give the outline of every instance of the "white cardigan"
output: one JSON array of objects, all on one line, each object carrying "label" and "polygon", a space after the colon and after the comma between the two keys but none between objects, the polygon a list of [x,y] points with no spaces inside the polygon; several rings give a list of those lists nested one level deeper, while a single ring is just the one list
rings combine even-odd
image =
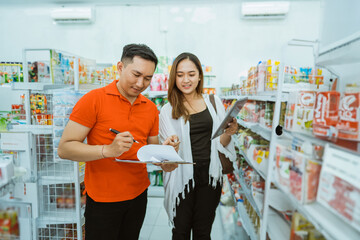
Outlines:
[{"label": "white cardigan", "polygon": [[[193,165],[189,164],[179,164],[178,168],[171,172],[164,172],[164,186],[165,192],[164,205],[168,215],[170,223],[173,227],[173,220],[176,215],[176,206],[180,203],[179,194],[182,193],[182,198],[185,198],[185,190],[189,191],[189,182],[193,177]],[[172,135],[178,135],[180,142],[180,144],[178,153],[182,159],[189,162],[193,162],[192,156],[190,134],[190,125],[188,120],[186,124],[183,117],[176,120],[172,118],[172,107],[169,102],[162,107],[160,114],[160,128],[159,133],[160,141],[163,142],[168,137]],[[211,149],[209,173],[209,182],[214,188],[220,180],[222,182],[222,168],[218,154],[218,150],[221,152],[233,162],[235,162],[236,157],[233,138],[225,148],[220,142],[220,136],[211,141]],[[213,122],[212,132],[214,133],[222,121],[225,116],[225,110],[220,98],[214,95],[216,104],[217,114],[210,101],[209,95],[205,94],[203,96],[208,109],[211,115]],[[213,180],[211,183],[211,176]]]}]

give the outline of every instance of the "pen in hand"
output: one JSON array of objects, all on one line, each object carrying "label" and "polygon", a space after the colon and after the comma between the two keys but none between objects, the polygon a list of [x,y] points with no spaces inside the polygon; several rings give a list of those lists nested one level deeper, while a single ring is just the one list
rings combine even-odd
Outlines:
[{"label": "pen in hand", "polygon": [[[114,133],[117,134],[121,133],[120,132],[114,129],[110,128],[109,130]],[[133,142],[138,143],[139,143],[137,140],[133,139]]]}]

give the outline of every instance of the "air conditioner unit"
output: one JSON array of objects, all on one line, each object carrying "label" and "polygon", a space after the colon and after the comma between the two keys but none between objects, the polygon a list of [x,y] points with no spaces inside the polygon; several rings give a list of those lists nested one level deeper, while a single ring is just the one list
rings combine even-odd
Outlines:
[{"label": "air conditioner unit", "polygon": [[289,2],[284,2],[278,1],[280,2],[244,2],[243,1],[241,10],[242,16],[245,19],[256,19],[277,18],[284,18],[287,14],[289,10],[290,4]]},{"label": "air conditioner unit", "polygon": [[53,9],[51,12],[51,17],[55,23],[63,24],[76,23],[92,23],[94,20],[94,12],[92,8],[90,7],[74,7],[72,8],[63,8]]}]

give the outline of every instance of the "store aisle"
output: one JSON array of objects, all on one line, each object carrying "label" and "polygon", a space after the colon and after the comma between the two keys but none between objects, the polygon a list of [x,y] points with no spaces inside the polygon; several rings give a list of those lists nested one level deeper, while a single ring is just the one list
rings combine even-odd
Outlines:
[{"label": "store aisle", "polygon": [[[140,235],[140,240],[171,240],[171,228],[168,223],[168,218],[165,210],[163,206],[163,197],[149,197],[148,200],[147,210],[143,226]],[[223,232],[220,217],[217,210],[216,218],[214,222],[212,231],[211,238],[215,240],[222,240],[224,235],[223,236]]]}]

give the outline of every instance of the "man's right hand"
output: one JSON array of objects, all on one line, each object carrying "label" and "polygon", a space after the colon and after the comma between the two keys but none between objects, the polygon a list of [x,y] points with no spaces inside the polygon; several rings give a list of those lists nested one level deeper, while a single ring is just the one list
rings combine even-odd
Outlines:
[{"label": "man's right hand", "polygon": [[133,136],[129,133],[131,132],[122,132],[117,134],[113,141],[110,145],[105,145],[103,151],[104,158],[105,157],[117,157],[121,155],[125,152],[129,150],[134,142],[133,140]]}]

